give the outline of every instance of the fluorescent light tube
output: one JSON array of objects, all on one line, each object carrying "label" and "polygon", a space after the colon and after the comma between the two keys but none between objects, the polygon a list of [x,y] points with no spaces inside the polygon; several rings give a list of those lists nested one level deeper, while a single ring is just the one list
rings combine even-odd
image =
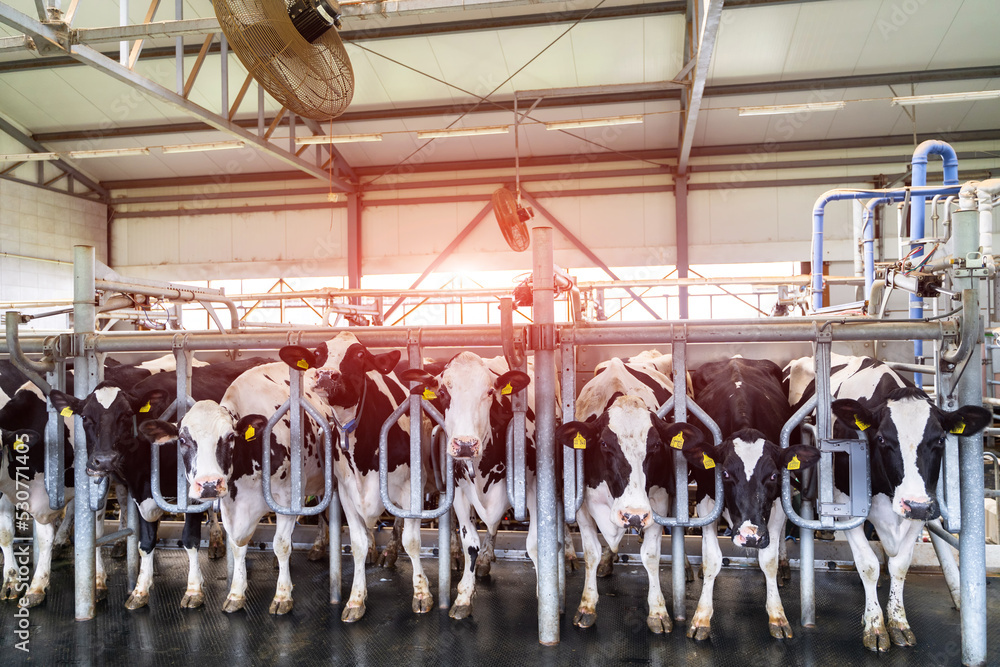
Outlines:
[{"label": "fluorescent light tube", "polygon": [[42,161],[55,160],[59,159],[59,155],[54,152],[38,152],[36,153],[10,154],[0,155],[0,162],[14,162],[37,161]]},{"label": "fluorescent light tube", "polygon": [[140,155],[148,155],[151,151],[146,147],[139,147],[135,148],[127,148],[109,149],[87,150],[69,151],[66,155],[71,158],[78,159],[109,157],[118,157]]},{"label": "fluorescent light tube", "polygon": [[382,134],[349,134],[347,135],[337,135],[298,137],[295,140],[296,145],[333,144],[346,143],[373,142],[378,142],[382,141]]},{"label": "fluorescent light tube", "polygon": [[612,126],[630,124],[639,124],[644,122],[643,115],[626,115],[614,117],[568,121],[549,122],[545,123],[546,130],[561,130],[582,128]]},{"label": "fluorescent light tube", "polygon": [[459,128],[425,131],[420,131],[416,134],[418,139],[446,138],[448,137],[469,136],[497,134],[505,134],[509,132],[509,125],[503,125],[501,126],[496,126],[469,128]]},{"label": "fluorescent light tube", "polygon": [[161,151],[166,154],[175,153],[181,153],[198,152],[220,150],[234,149],[246,147],[243,141],[223,141],[219,142],[162,146]]},{"label": "fluorescent light tube", "polygon": [[892,98],[892,105],[909,105],[933,103],[939,103],[971,101],[994,99],[1000,98],[1000,90],[989,90],[985,91],[978,91],[954,93],[935,94],[899,97]]},{"label": "fluorescent light tube", "polygon": [[829,102],[818,102],[798,104],[761,106],[739,107],[738,112],[739,116],[770,115],[792,114],[805,112],[806,113],[817,111],[830,111],[843,109],[846,105],[846,101],[833,101]]}]

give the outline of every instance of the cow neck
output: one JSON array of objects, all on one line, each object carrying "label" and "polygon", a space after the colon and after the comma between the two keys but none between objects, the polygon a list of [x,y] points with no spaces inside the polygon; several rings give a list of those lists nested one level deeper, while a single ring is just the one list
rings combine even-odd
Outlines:
[{"label": "cow neck", "polygon": [[349,434],[354,432],[357,428],[364,409],[366,399],[368,383],[369,378],[366,372],[363,376],[363,389],[361,399],[354,417],[346,424],[342,428],[344,432]]}]

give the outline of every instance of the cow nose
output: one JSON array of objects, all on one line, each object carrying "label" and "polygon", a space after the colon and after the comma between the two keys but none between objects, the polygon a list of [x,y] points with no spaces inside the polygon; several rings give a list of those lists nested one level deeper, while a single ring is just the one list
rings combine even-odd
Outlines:
[{"label": "cow nose", "polygon": [[205,500],[210,499],[220,498],[226,495],[227,490],[225,481],[219,477],[213,478],[203,478],[195,480],[193,491],[199,499]]},{"label": "cow nose", "polygon": [[629,509],[619,512],[619,519],[622,526],[640,529],[647,527],[651,522],[651,513],[647,511]]},{"label": "cow nose", "polygon": [[106,453],[102,452],[93,454],[87,466],[87,474],[93,476],[102,476],[110,471],[115,458],[113,453]]},{"label": "cow nose", "polygon": [[901,503],[903,516],[909,519],[921,521],[927,521],[937,518],[940,514],[938,503],[934,500],[927,502],[921,502],[910,500],[902,500]]},{"label": "cow nose", "polygon": [[767,547],[769,543],[769,536],[767,531],[763,531],[757,526],[746,520],[733,535],[733,541],[736,546],[747,548],[757,548],[761,549]]},{"label": "cow nose", "polygon": [[451,440],[451,455],[455,458],[463,459],[472,458],[478,455],[480,443],[478,439],[473,437],[456,437]]}]

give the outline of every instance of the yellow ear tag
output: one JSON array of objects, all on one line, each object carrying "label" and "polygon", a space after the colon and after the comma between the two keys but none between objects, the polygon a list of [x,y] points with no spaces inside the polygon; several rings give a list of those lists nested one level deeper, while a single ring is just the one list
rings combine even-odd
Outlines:
[{"label": "yellow ear tag", "polygon": [[145,413],[150,411],[151,410],[151,406],[150,402],[147,402],[146,404],[142,406],[139,410],[140,413]]},{"label": "yellow ear tag", "polygon": [[304,370],[308,370],[309,366],[308,362],[304,359],[301,359],[296,362],[296,366],[301,369]]},{"label": "yellow ear tag", "polygon": [[586,449],[586,440],[582,434],[577,433],[573,440],[573,445],[574,449]]},{"label": "yellow ear tag", "polygon": [[23,452],[26,448],[22,439],[19,438],[14,441],[13,446],[14,451],[19,452]]},{"label": "yellow ear tag", "polygon": [[678,433],[670,440],[670,445],[671,447],[679,450],[683,448],[684,439],[683,437],[683,433]]},{"label": "yellow ear tag", "polygon": [[252,425],[247,427],[245,434],[245,440],[249,441],[253,439],[255,435],[255,430]]},{"label": "yellow ear tag", "polygon": [[801,463],[796,454],[786,466],[788,470],[796,470],[801,468]]},{"label": "yellow ear tag", "polygon": [[436,398],[436,393],[429,388],[425,387],[425,388],[422,394],[423,398],[427,400],[432,400]]},{"label": "yellow ear tag", "polygon": [[713,459],[706,454],[703,454],[703,467],[706,469],[710,469],[715,467],[715,463]]},{"label": "yellow ear tag", "polygon": [[955,434],[960,434],[964,433],[965,427],[965,423],[960,420],[950,431],[950,433]]},{"label": "yellow ear tag", "polygon": [[74,415],[72,411],[68,406],[63,408],[60,412],[60,416],[67,417]]},{"label": "yellow ear tag", "polygon": [[511,383],[507,383],[506,386],[501,389],[501,395],[510,395],[513,391]]},{"label": "yellow ear tag", "polygon": [[856,416],[855,421],[857,426],[860,430],[864,431],[870,428],[870,424],[867,423],[860,419],[860,417]]}]

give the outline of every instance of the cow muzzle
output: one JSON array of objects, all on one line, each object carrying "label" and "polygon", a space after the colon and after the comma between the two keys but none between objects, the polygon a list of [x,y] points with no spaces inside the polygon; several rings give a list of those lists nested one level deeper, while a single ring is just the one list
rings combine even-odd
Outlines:
[{"label": "cow muzzle", "polygon": [[469,459],[477,457],[480,452],[480,442],[478,438],[470,437],[456,437],[451,439],[449,446],[449,453],[453,458],[462,459]]},{"label": "cow muzzle", "polygon": [[86,471],[88,476],[100,478],[106,477],[114,471],[117,458],[114,453],[95,453],[88,461]]},{"label": "cow muzzle", "polygon": [[932,500],[928,502],[921,502],[914,500],[904,499],[900,501],[900,514],[905,518],[920,521],[927,521],[932,520],[940,516],[940,509],[936,500]]},{"label": "cow muzzle", "polygon": [[744,548],[752,548],[761,549],[766,548],[769,544],[769,533],[765,530],[761,530],[758,526],[745,522],[733,536],[733,541],[736,546]]},{"label": "cow muzzle", "polygon": [[194,480],[191,491],[191,495],[201,500],[208,500],[225,497],[228,491],[225,480],[220,477],[205,477]]},{"label": "cow muzzle", "polygon": [[649,526],[652,522],[652,518],[651,511],[633,508],[629,508],[618,512],[618,521],[620,525],[626,528],[630,528],[643,529]]}]

